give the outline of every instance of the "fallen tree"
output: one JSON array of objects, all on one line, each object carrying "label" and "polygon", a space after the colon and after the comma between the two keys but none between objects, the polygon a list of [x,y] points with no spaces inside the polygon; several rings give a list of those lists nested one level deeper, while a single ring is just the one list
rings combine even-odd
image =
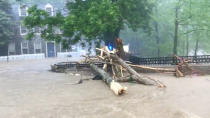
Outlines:
[{"label": "fallen tree", "polygon": [[128,71],[128,73],[130,73],[133,80],[134,80],[139,83],[147,85],[155,85],[155,82],[149,79],[145,76],[143,76],[138,73],[126,63],[120,58],[116,55],[112,55],[111,53],[110,57],[115,60],[116,60],[117,64],[118,63]]},{"label": "fallen tree", "polygon": [[[108,64],[111,64],[112,68],[112,73],[116,79],[116,80],[121,81],[128,81],[132,80],[137,82],[138,83],[146,85],[156,85],[160,87],[164,87],[166,86],[159,81],[153,79],[147,76],[144,76],[138,73],[123,60],[116,55],[115,52],[111,53],[104,49],[105,48],[100,49],[96,48],[97,50],[101,51],[101,54],[105,54],[104,53],[107,55],[101,55],[99,56],[104,58],[99,58],[106,62],[108,62]],[[121,70],[121,71],[119,71],[122,73],[122,69],[123,68],[117,69],[118,67],[122,66],[130,75],[131,79],[125,78],[121,76],[122,77],[116,77],[116,75],[123,75],[123,74],[115,74],[120,72],[118,72],[117,71],[117,70]]]},{"label": "fallen tree", "polygon": [[149,67],[137,65],[133,65],[127,62],[122,59],[120,53],[116,53],[119,51],[115,49],[111,51],[106,47],[105,46],[100,49],[96,47],[96,50],[100,51],[99,55],[95,56],[96,57],[84,56],[85,60],[75,63],[69,63],[65,64],[61,63],[60,65],[61,66],[57,65],[52,66],[52,70],[58,70],[61,68],[59,67],[66,68],[73,67],[77,69],[80,68],[91,68],[96,74],[95,80],[96,79],[101,78],[109,87],[116,95],[121,95],[125,93],[128,87],[124,87],[117,82],[125,82],[134,81],[137,83],[147,85],[154,85],[162,88],[167,87],[159,81],[154,79],[147,76],[145,76],[137,72],[133,67],[139,68],[147,70],[153,70],[163,72],[175,72],[175,70],[156,68]]},{"label": "fallen tree", "polygon": [[111,77],[110,76],[110,75],[103,70],[96,66],[97,65],[91,64],[90,63],[90,67],[96,72],[98,73],[96,74],[99,74],[105,82],[106,83],[107,83],[112,91],[117,95],[122,95],[127,89],[127,87],[123,87]]}]

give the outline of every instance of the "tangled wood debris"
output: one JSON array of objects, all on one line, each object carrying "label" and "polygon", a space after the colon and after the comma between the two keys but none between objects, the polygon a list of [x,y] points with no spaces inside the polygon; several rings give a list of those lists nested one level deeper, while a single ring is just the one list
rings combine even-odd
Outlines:
[{"label": "tangled wood debris", "polygon": [[[90,67],[101,76],[106,83],[110,86],[111,90],[113,90],[116,95],[120,95],[124,93],[126,91],[127,87],[123,87],[117,82],[125,82],[134,81],[137,83],[147,85],[155,85],[162,88],[166,87],[164,84],[159,81],[146,76],[141,75],[141,74],[136,72],[132,67],[133,66],[139,67],[136,65],[128,64],[116,54],[116,50],[110,51],[105,47],[104,47],[100,49],[98,48],[95,49],[101,52],[95,57],[84,56],[86,57],[86,58],[83,63],[90,63]],[[93,63],[98,62],[96,61],[103,63],[103,70],[100,68],[94,65]],[[164,71],[170,71],[172,70],[161,69],[159,70]],[[147,67],[139,66],[141,68],[149,68],[151,67]],[[150,69],[154,69],[156,68],[152,68]]]},{"label": "tangled wood debris", "polygon": [[85,59],[79,62],[64,62],[57,64],[51,66],[51,70],[55,72],[65,72],[66,69],[72,68],[78,70],[76,69],[85,68],[91,68],[93,71],[93,73],[96,73],[96,77],[101,77],[101,78],[110,88],[116,95],[121,95],[126,92],[127,88],[128,87],[124,87],[118,82],[127,82],[134,81],[137,83],[147,85],[154,85],[163,88],[167,87],[166,86],[158,80],[156,80],[147,76],[144,76],[136,71],[133,67],[137,68],[154,70],[162,72],[176,72],[174,71],[169,69],[155,68],[137,65],[134,65],[120,58],[119,54],[115,48],[113,51],[109,51],[107,47],[103,47],[101,48],[96,48],[97,51],[99,51],[99,55],[92,57],[85,55]]},{"label": "tangled wood debris", "polygon": [[[118,50],[114,49],[111,51],[106,47],[105,46],[101,48],[96,48],[96,49],[99,53],[95,56],[93,57],[85,55],[84,54],[85,59],[79,62],[64,62],[57,64],[51,66],[52,71],[59,72],[65,72],[66,69],[72,68],[78,70],[76,69],[81,69],[88,68],[88,70],[92,69],[95,74],[96,72],[96,77],[94,78],[100,77],[110,88],[116,95],[121,95],[126,92],[127,88],[128,87],[124,87],[117,82],[125,82],[134,81],[137,83],[147,85],[154,85],[163,88],[167,87],[163,84],[163,83],[150,77],[142,75],[142,74],[137,72],[138,69],[144,70],[148,70],[157,72],[166,73],[173,73],[178,77],[182,77],[188,74],[192,74],[192,70],[188,63],[188,60],[185,60],[177,56],[173,56],[179,60],[179,62],[175,69],[157,68],[139,65],[135,65],[129,62],[122,59],[120,54]],[[120,51],[121,53],[124,51]]]},{"label": "tangled wood debris", "polygon": [[160,81],[147,76],[143,76],[142,74],[137,72],[138,69],[144,70],[148,70],[157,72],[166,73],[174,73],[175,76],[179,77],[183,77],[186,75],[192,74],[194,70],[190,67],[188,63],[189,62],[186,58],[185,60],[175,55],[174,57],[178,59],[179,63],[178,64],[174,69],[164,68],[158,68],[139,65],[135,65],[129,62],[122,59],[119,54],[117,48],[112,51],[110,51],[107,46],[106,48],[105,46],[101,48],[96,48],[97,51],[99,51],[99,55],[93,56],[95,57],[91,56],[84,55],[85,59],[79,62],[63,62],[56,65],[52,65],[51,67],[52,71],[59,72],[65,72],[65,70],[69,68],[80,69],[88,68],[88,70],[92,69],[95,74],[96,72],[96,77],[94,78],[100,77],[110,88],[116,95],[121,95],[126,92],[127,88],[128,87],[124,87],[117,82],[128,82],[133,81],[140,84],[149,85],[154,85],[163,88],[167,87]]},{"label": "tangled wood debris", "polygon": [[[153,79],[149,78],[150,77],[143,76],[135,71],[132,67],[120,58],[114,53],[109,53],[108,50],[100,49],[96,49],[102,52],[103,50],[103,53],[100,53],[105,55],[101,55],[99,56],[104,58],[99,58],[106,63],[103,68],[104,70],[108,70],[107,68],[108,66],[111,67],[111,72],[113,76],[113,78],[114,78],[119,81],[124,81],[122,82],[130,81],[134,80],[135,81],[138,83],[144,84],[147,85],[160,85],[161,87],[161,84]],[[124,71],[127,71],[130,75],[130,80],[127,79],[127,78],[128,77],[124,78]]]},{"label": "tangled wood debris", "polygon": [[190,60],[180,58],[180,57],[175,55],[173,56],[179,60],[179,62],[177,66],[176,65],[175,71],[176,73],[174,74],[178,77],[184,77],[186,75],[191,75],[193,71],[193,70],[188,63],[189,61]]}]

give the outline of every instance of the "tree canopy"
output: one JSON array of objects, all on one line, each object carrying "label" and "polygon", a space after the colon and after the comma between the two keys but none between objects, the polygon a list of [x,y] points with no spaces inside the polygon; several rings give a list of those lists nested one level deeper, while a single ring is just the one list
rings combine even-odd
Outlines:
[{"label": "tree canopy", "polygon": [[1,0],[0,3],[0,46],[3,45],[4,45],[9,42],[10,39],[11,41],[13,34],[13,29],[12,31],[13,24],[11,20],[12,19],[10,15],[12,14],[10,14],[11,12],[11,7],[7,0]]},{"label": "tree canopy", "polygon": [[[152,4],[147,0],[76,0],[73,2],[69,2],[66,4],[67,12],[60,11],[54,16],[50,16],[46,11],[38,9],[36,5],[28,9],[29,16],[25,17],[24,24],[27,28],[31,29],[38,26],[42,28],[41,37],[47,40],[54,40],[58,42],[62,41],[65,47],[69,45],[69,44],[73,44],[81,40],[83,36],[87,41],[98,39],[98,41],[104,40],[107,44],[108,42],[114,43],[115,38],[119,36],[120,31],[126,26],[130,28],[135,31],[139,28],[147,28],[149,23],[150,15],[152,8]],[[34,30],[30,30],[30,34],[29,32],[27,38],[28,39],[32,38],[34,34]],[[62,33],[56,33],[58,27]]]},{"label": "tree canopy", "polygon": [[[54,40],[58,42],[62,41],[64,46],[66,47],[77,42],[82,39],[88,41],[92,40],[99,41],[103,40],[106,44],[110,43],[114,43],[114,39],[118,37],[122,38],[125,43],[130,43],[131,47],[131,52],[136,53],[140,56],[172,56],[173,54],[182,55],[196,55],[199,50],[210,53],[208,43],[210,43],[209,37],[210,35],[210,23],[209,25],[210,13],[209,0],[137,0],[76,0],[73,2],[69,2],[66,5],[66,10],[58,12],[56,16],[49,16],[44,10],[40,10],[35,6],[29,9],[29,16],[25,18],[24,23],[29,29],[37,26],[42,27],[42,38],[49,40]],[[30,39],[33,35],[33,30],[31,30],[27,38]],[[149,33],[144,31],[146,28],[150,29]],[[57,33],[57,29],[61,29],[61,33]]]},{"label": "tree canopy", "polygon": [[[152,19],[150,21],[151,33],[150,35],[146,33],[140,28],[137,32],[133,32],[128,28],[121,31],[121,36],[126,43],[130,43],[131,47],[131,52],[135,53],[140,56],[146,56],[150,57],[159,56],[172,56],[176,49],[178,55],[196,55],[196,52],[203,51],[203,54],[208,54],[210,51],[208,45],[210,41],[209,39],[210,33],[210,21],[209,23],[210,15],[210,1],[208,0],[154,0],[154,8],[151,15]],[[175,34],[177,41],[177,47],[178,48],[174,48],[174,44]],[[177,33],[175,33],[175,20],[178,24]],[[176,11],[178,15],[176,19]],[[177,7],[177,12],[176,10]],[[159,54],[158,52],[159,49]]]}]

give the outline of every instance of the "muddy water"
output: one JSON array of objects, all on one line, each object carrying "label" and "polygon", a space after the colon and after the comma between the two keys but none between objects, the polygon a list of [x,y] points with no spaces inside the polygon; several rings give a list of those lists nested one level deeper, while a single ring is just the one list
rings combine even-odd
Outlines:
[{"label": "muddy water", "polygon": [[91,74],[87,74],[84,76],[75,76],[70,74],[54,73],[49,71],[49,65],[64,60],[51,59],[41,60],[22,62],[0,63],[0,118],[110,118],[114,117],[123,118],[210,118],[210,76],[196,77],[196,76],[177,79],[171,75],[163,74],[150,74],[149,76],[160,80],[167,85],[167,89],[160,89],[156,87],[139,85],[140,84],[128,83],[123,83],[123,85],[128,87],[128,92],[122,96],[115,96],[102,81],[87,80],[82,83],[84,84],[76,85],[70,85],[67,83],[73,83],[82,78],[91,78]]}]

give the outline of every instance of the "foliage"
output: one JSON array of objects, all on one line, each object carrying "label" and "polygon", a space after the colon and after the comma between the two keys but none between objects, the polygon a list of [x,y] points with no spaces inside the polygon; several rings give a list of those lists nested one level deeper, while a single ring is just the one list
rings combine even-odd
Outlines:
[{"label": "foliage", "polygon": [[[210,41],[208,37],[208,35],[210,31],[210,19],[209,21],[210,15],[210,8],[209,6],[210,2],[207,0],[199,0],[201,1],[193,0],[185,0],[186,4],[182,11],[183,12],[183,16],[187,16],[189,17],[184,19],[186,20],[182,20],[183,22],[179,25],[181,25],[181,29],[180,29],[182,33],[180,34],[183,38],[186,37],[190,37],[191,45],[191,50],[198,51],[197,48],[204,51],[209,52],[205,45]],[[197,45],[195,44],[196,42],[200,44]],[[195,55],[198,52],[194,52]]]},{"label": "foliage", "polygon": [[[88,0],[75,0],[74,2],[70,2],[66,5],[69,12],[67,16],[62,16],[63,12],[62,11],[57,13],[56,16],[50,16],[43,10],[37,9],[36,5],[29,9],[29,16],[25,17],[24,21],[24,25],[31,29],[38,26],[44,28],[42,32],[42,38],[50,40],[62,41],[64,45],[72,44],[76,43],[84,37],[85,37],[86,41],[90,41],[95,39],[106,40],[114,40],[115,37],[118,37],[120,30],[124,28],[125,25],[134,30],[140,27],[144,28],[148,27],[151,10],[152,5],[146,0]],[[55,31],[58,27],[62,32],[62,34],[56,34]],[[109,39],[105,38],[105,36],[108,32],[108,35],[114,35]],[[34,35],[32,29],[28,37],[29,38]]]},{"label": "foliage", "polygon": [[12,31],[13,24],[11,20],[11,16],[7,15],[11,12],[9,8],[10,8],[10,4],[5,0],[1,1],[0,2],[0,46],[3,45],[4,45],[10,41],[8,40],[11,40],[13,36],[13,29]]},{"label": "foliage", "polygon": [[27,39],[29,40],[30,39],[34,36],[34,30],[31,28],[38,27],[42,28],[41,35],[41,37],[47,40],[52,40],[52,39],[58,42],[61,40],[61,35],[57,33],[56,32],[56,27],[60,27],[64,21],[64,17],[60,14],[62,13],[57,13],[55,17],[54,16],[50,16],[46,11],[37,9],[37,7],[36,5],[32,7],[28,10],[28,12],[30,15],[24,18],[24,24],[29,30],[29,32],[26,38]]},{"label": "foliage", "polygon": [[[177,50],[179,55],[188,55],[188,54],[193,55],[195,50],[196,40],[199,40],[199,50],[202,50],[206,52],[210,52],[210,49],[208,45],[210,42],[209,37],[210,33],[209,28],[210,30],[210,9],[209,4],[210,6],[210,0],[199,0],[201,1],[195,0],[156,0],[152,2],[154,2],[156,10],[154,8],[152,14],[152,19],[150,22],[150,27],[152,28],[151,35],[145,35],[145,32],[140,29],[135,33],[128,29],[126,29],[121,32],[121,36],[125,42],[130,44],[132,46],[131,51],[134,53],[139,52],[138,56],[158,56],[157,51],[158,47],[160,50],[160,56],[172,56],[173,44],[174,32],[175,12],[175,8],[178,7],[178,21],[179,25],[178,34],[178,46]],[[157,23],[159,32],[155,32],[155,23]],[[156,36],[159,36],[160,42],[158,45]],[[187,48],[189,48],[189,53],[187,54]],[[187,47],[187,42],[189,42],[189,47]]]},{"label": "foliage", "polygon": [[[86,39],[87,42],[96,39],[98,39],[106,41],[111,39],[112,40],[120,34],[120,36],[125,43],[129,43],[131,48],[132,53],[138,53],[139,56],[170,56],[173,54],[175,21],[177,20],[178,24],[178,32],[177,36],[178,40],[178,45],[177,49],[178,55],[190,55],[194,54],[195,49],[202,50],[210,53],[210,48],[208,45],[210,42],[209,38],[210,34],[210,0],[139,0],[75,0],[75,2],[71,2],[66,5],[68,10],[67,12],[61,11],[60,16],[59,14],[54,17],[48,16],[45,12],[34,7],[31,8],[30,15],[24,20],[24,24],[29,28],[32,28],[38,26],[43,28],[42,35],[44,39],[51,40],[62,41],[63,45],[66,47],[77,42],[82,39]],[[56,27],[61,30],[62,34],[56,34]],[[175,17],[175,10],[177,7],[178,17]],[[33,37],[33,32],[30,32],[28,38]],[[61,20],[54,22],[57,16]],[[145,32],[145,28],[150,29],[150,32]],[[199,42],[198,47],[196,47],[196,42]]]}]

